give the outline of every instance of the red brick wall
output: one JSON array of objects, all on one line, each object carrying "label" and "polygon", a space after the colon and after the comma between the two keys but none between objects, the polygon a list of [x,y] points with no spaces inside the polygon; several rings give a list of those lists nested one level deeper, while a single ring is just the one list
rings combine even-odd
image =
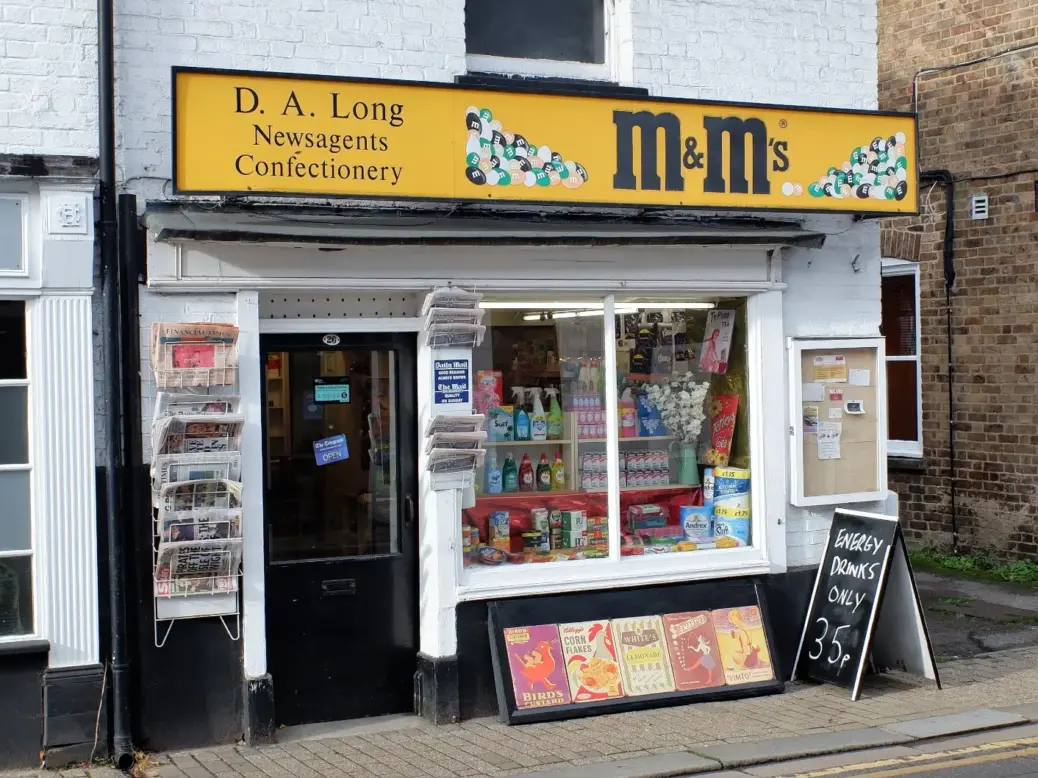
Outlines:
[{"label": "red brick wall", "polygon": [[[1034,192],[1038,171],[985,180],[977,177],[1038,168],[1038,53],[1037,49],[918,79],[921,168],[950,170],[956,179],[955,240],[956,283],[951,297],[955,418],[957,522],[961,547],[1006,558],[1038,557],[1038,222]],[[945,194],[942,184],[922,186],[923,215],[919,218],[890,220],[883,226],[884,255],[920,260],[924,471],[891,473],[891,486],[901,497],[903,522],[910,539],[947,548],[951,538],[948,370],[942,254]],[[1033,0],[879,0],[879,95],[882,109],[911,110],[912,80],[917,71],[981,57],[1038,40],[1038,3]],[[991,216],[985,221],[969,220],[969,197],[987,193]]]}]

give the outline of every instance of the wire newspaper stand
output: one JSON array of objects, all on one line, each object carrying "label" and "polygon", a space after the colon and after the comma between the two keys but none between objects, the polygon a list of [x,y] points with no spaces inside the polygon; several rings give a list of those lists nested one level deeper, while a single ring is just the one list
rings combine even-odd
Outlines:
[{"label": "wire newspaper stand", "polygon": [[227,392],[237,379],[237,328],[227,324],[158,323],[153,325],[151,363],[156,385],[160,390],[157,395],[152,425],[153,563],[154,643],[163,648],[176,620],[218,617],[231,640],[241,639],[240,587],[243,536],[242,529],[241,434],[244,423],[238,395]]}]

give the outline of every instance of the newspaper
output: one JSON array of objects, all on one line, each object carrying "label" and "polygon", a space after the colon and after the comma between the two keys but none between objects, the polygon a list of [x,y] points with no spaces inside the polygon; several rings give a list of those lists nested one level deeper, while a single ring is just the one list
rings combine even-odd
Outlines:
[{"label": "newspaper", "polygon": [[466,309],[472,310],[476,308],[483,298],[481,293],[467,291],[454,287],[440,287],[429,293],[425,298],[421,314],[425,318],[432,308]]},{"label": "newspaper", "polygon": [[469,433],[482,431],[486,420],[485,415],[438,415],[429,422],[426,431],[427,436],[443,433]]},{"label": "newspaper", "polygon": [[483,465],[485,453],[484,449],[470,450],[463,450],[434,448],[429,451],[429,458],[427,464],[427,470],[435,474],[441,474],[471,472]]},{"label": "newspaper", "polygon": [[240,451],[240,440],[244,417],[239,414],[205,414],[175,416],[162,418],[154,423],[152,431],[152,448],[153,456],[169,454],[186,454]]},{"label": "newspaper", "polygon": [[152,488],[158,499],[158,493],[165,484],[176,482],[219,479],[234,481],[241,481],[241,454],[237,452],[214,452],[210,453],[161,455],[153,457],[151,470]]},{"label": "newspaper", "polygon": [[487,437],[487,433],[483,431],[475,432],[438,432],[428,437],[426,444],[426,453],[430,453],[435,448],[441,449],[468,450],[481,449]]},{"label": "newspaper", "polygon": [[238,572],[240,567],[242,551],[242,539],[215,539],[211,540],[159,542],[155,579],[155,597],[164,597],[234,592],[238,590]]},{"label": "newspaper", "polygon": [[217,508],[229,509],[241,507],[241,483],[222,479],[201,479],[189,481],[168,483],[161,488],[157,507],[164,513]]},{"label": "newspaper", "polygon": [[159,323],[152,324],[151,339],[151,365],[158,388],[203,387],[229,385],[235,383],[238,357],[237,350],[238,328],[232,324],[212,323]]},{"label": "newspaper", "polygon": [[185,415],[233,414],[239,413],[240,407],[240,397],[236,395],[221,395],[181,394],[165,392],[157,392],[153,422],[165,417]]},{"label": "newspaper", "polygon": [[486,326],[470,324],[433,324],[426,329],[426,343],[429,348],[437,349],[444,348],[475,348],[481,344],[486,330]]},{"label": "newspaper", "polygon": [[241,538],[242,510],[238,509],[229,510],[221,509],[202,510],[165,513],[159,521],[159,536],[161,541],[172,542],[201,541],[205,540]]},{"label": "newspaper", "polygon": [[434,307],[429,310],[425,318],[425,326],[430,327],[438,325],[464,324],[471,325],[480,325],[486,312],[483,308],[467,309],[445,308]]}]

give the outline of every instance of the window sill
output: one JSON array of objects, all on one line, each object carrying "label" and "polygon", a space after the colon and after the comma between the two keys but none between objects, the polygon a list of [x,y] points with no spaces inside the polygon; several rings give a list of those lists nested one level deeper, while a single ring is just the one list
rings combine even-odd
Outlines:
[{"label": "window sill", "polygon": [[49,653],[50,645],[48,640],[29,636],[23,638],[6,638],[0,639],[0,656],[45,654]]},{"label": "window sill", "polygon": [[889,455],[887,459],[888,472],[925,473],[927,468],[926,458],[900,455]]},{"label": "window sill", "polygon": [[648,89],[636,87],[626,87],[607,80],[565,77],[496,73],[471,70],[468,74],[455,76],[455,83],[460,86],[477,88],[559,94],[575,96],[620,97],[649,97]]}]

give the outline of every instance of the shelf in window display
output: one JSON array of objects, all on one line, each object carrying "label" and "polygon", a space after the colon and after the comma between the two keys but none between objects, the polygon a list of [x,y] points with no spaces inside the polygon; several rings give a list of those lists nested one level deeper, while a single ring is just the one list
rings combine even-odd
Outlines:
[{"label": "shelf in window display", "polygon": [[[661,435],[657,436],[645,436],[623,437],[618,437],[618,443],[623,444],[629,442],[658,441],[668,441],[676,439],[676,436],[670,435]],[[578,443],[604,443],[607,439],[603,437],[597,438],[578,438]]]},{"label": "shelf in window display", "polygon": [[484,447],[510,447],[533,446],[541,446],[568,445],[574,443],[571,439],[549,440],[500,441],[484,441]]},{"label": "shelf in window display", "polygon": [[[477,494],[477,500],[523,499],[538,498],[570,497],[590,494],[601,495],[608,493],[606,489],[583,489],[579,490],[527,491],[511,492],[504,492],[492,494]],[[702,488],[698,485],[678,484],[661,485],[636,487],[620,487],[620,493],[671,492],[697,490]]]}]

